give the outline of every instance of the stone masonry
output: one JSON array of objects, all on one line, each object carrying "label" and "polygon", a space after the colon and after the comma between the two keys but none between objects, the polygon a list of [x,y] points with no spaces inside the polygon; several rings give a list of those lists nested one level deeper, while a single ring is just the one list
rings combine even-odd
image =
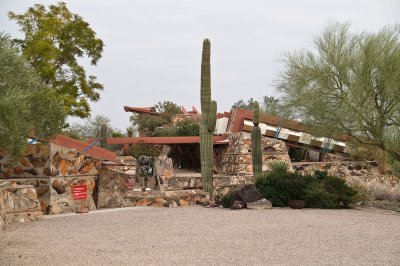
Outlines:
[{"label": "stone masonry", "polygon": [[[246,132],[241,132],[239,133],[229,133],[228,137],[230,141],[229,145],[221,151],[221,160],[219,164],[220,172],[232,175],[252,175],[253,173],[251,149],[251,134]],[[263,163],[262,170],[267,172],[268,168],[268,160],[280,160],[287,161],[290,166],[290,160],[285,142],[267,137],[262,137],[262,159]]]}]

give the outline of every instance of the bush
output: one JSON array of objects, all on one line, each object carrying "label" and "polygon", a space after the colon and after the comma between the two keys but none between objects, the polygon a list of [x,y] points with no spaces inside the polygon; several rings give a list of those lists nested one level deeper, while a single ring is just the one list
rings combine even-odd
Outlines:
[{"label": "bush", "polygon": [[281,207],[288,206],[288,200],[306,200],[306,206],[312,208],[333,208],[348,207],[351,202],[352,198],[356,195],[356,191],[347,185],[345,181],[335,176],[329,176],[326,172],[316,171],[314,175],[303,175],[299,173],[290,173],[282,171],[275,171],[274,169],[269,173],[264,173],[263,177],[259,178],[256,182],[256,186],[263,195],[272,202],[273,206]]},{"label": "bush", "polygon": [[144,156],[155,157],[159,156],[160,152],[160,150],[155,147],[151,144],[139,143],[141,144],[136,144],[131,146],[128,151],[127,155],[131,155],[132,156],[136,159],[138,160],[139,156]]},{"label": "bush", "polygon": [[365,201],[370,200],[377,200],[396,201],[400,202],[400,192],[398,189],[394,188],[388,183],[384,184],[376,183],[366,183],[358,177],[352,177],[348,179],[348,184],[359,193],[357,196],[362,195],[364,196],[361,198],[357,198],[355,202]]},{"label": "bush", "polygon": [[234,189],[230,189],[230,191],[228,193],[221,197],[221,200],[220,198],[221,203],[224,208],[230,208],[233,202],[234,195],[235,191]]}]

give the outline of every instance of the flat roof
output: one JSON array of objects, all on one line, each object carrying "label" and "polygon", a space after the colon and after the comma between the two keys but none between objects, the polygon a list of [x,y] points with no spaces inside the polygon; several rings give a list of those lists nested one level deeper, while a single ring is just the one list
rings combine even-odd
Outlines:
[{"label": "flat roof", "polygon": [[[107,141],[108,144],[137,144],[141,143],[152,144],[183,144],[200,143],[200,136],[178,136],[176,137],[142,137],[112,138],[108,138]],[[229,143],[225,136],[213,136],[213,143],[222,145]]]}]

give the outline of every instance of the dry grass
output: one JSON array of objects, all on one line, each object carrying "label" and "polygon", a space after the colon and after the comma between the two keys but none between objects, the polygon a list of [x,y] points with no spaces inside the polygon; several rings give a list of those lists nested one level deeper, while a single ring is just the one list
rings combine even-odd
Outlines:
[{"label": "dry grass", "polygon": [[377,200],[396,201],[400,201],[400,192],[399,188],[393,188],[389,183],[385,184],[373,183],[366,183],[358,177],[351,177],[347,179],[347,184],[357,190],[359,195],[355,199],[356,201]]}]

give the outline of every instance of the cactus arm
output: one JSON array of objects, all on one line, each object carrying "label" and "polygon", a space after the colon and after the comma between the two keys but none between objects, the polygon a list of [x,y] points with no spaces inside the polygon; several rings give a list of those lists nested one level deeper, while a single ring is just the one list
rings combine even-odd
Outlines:
[{"label": "cactus arm", "polygon": [[216,119],[217,104],[215,100],[211,101],[209,113],[207,119],[207,128],[210,133],[213,134],[215,130],[216,122],[217,117]]}]

